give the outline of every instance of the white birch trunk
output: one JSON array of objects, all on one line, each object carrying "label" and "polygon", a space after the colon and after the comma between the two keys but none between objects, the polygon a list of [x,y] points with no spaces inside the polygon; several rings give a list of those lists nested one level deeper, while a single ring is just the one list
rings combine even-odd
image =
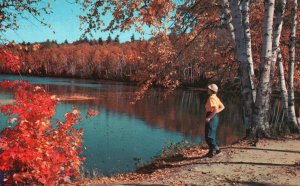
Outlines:
[{"label": "white birch trunk", "polygon": [[235,33],[234,31],[235,29],[232,23],[232,18],[230,9],[228,0],[222,0],[222,2],[221,2],[224,9],[224,12],[223,12],[225,16],[227,27],[230,32],[232,40],[234,44],[235,45],[236,45],[235,41],[236,37],[235,39]]},{"label": "white birch trunk", "polygon": [[243,98],[244,123],[246,130],[250,129],[251,128],[252,118],[252,110],[254,102],[253,101],[252,87],[251,82],[253,82],[253,78],[249,75],[251,74],[249,66],[250,66],[248,61],[246,49],[245,32],[242,23],[242,15],[239,6],[239,1],[237,0],[231,0],[229,4],[230,6],[230,10],[232,14],[232,24],[234,28],[235,42],[235,50],[236,58],[238,61],[240,65],[240,73],[241,87],[241,91]]},{"label": "white birch trunk", "polygon": [[296,125],[297,123],[296,115],[295,110],[294,99],[294,73],[295,53],[296,36],[297,20],[297,7],[298,5],[297,0],[293,0],[293,5],[291,13],[292,24],[291,28],[290,41],[289,54],[290,58],[289,62],[288,85],[288,114],[289,122]]},{"label": "white birch trunk", "polygon": [[[273,34],[272,53],[272,59],[270,73],[269,92],[269,99],[267,100],[266,107],[270,108],[270,102],[272,90],[272,80],[274,77],[276,66],[276,62],[278,55],[280,43],[281,33],[282,32],[283,20],[286,4],[286,0],[276,0],[275,8],[274,12],[275,16],[275,21],[273,30]],[[282,59],[282,54],[281,56],[281,61]],[[284,78],[284,73],[283,75],[283,80]],[[279,76],[280,78],[282,77],[280,76]],[[268,113],[265,114],[268,115]],[[281,63],[282,65],[282,60]]]},{"label": "white birch trunk", "polygon": [[251,75],[250,81],[252,89],[253,101],[254,102],[255,102],[256,96],[256,92],[255,88],[254,81],[253,82],[255,76],[254,73],[253,60],[252,53],[251,34],[249,16],[249,1],[251,0],[242,0],[241,4],[242,22],[242,23],[244,30],[245,37],[246,51],[248,61],[250,70],[250,77]]},{"label": "white birch trunk", "polygon": [[285,115],[286,116],[288,116],[288,97],[286,85],[284,74],[284,68],[282,55],[279,47],[278,54],[278,60],[277,58],[279,73],[279,82],[281,94],[283,104]]},{"label": "white birch trunk", "polygon": [[264,17],[263,42],[261,58],[261,72],[258,87],[256,100],[254,110],[253,119],[253,123],[254,127],[253,130],[253,134],[258,137],[261,135],[268,136],[269,134],[269,124],[267,120],[266,113],[268,113],[269,108],[267,104],[269,97],[270,70],[272,59],[272,38],[273,24],[273,20],[275,0],[265,0],[265,13]]},{"label": "white birch trunk", "polygon": [[273,43],[272,50],[273,52],[272,57],[271,76],[274,71],[274,66],[275,68],[278,53],[280,44],[281,32],[282,32],[283,20],[284,15],[285,11],[286,4],[286,0],[278,0],[276,1],[275,14],[275,21],[273,35]]}]

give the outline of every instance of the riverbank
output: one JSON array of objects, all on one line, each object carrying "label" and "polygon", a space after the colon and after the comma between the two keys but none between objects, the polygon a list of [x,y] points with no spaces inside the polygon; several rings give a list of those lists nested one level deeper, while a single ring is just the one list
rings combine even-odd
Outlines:
[{"label": "riverbank", "polygon": [[[139,87],[140,83],[136,81],[133,81],[128,79],[124,79],[102,78],[82,77],[74,76],[70,76],[64,75],[66,76],[56,75],[46,75],[27,73],[23,73],[22,75],[15,73],[9,73],[5,72],[1,74],[3,75],[12,76],[20,76],[20,79],[27,79],[23,77],[31,78],[29,77],[35,78],[33,77],[40,78],[52,78],[65,79],[83,81],[92,81],[93,83],[112,84],[119,84],[131,86],[135,86]],[[207,91],[207,87],[208,81],[206,80],[201,80],[201,81],[193,83],[182,83],[178,89],[193,91],[205,92]],[[231,82],[221,87],[220,92],[223,93],[229,93],[240,94],[240,90],[239,85],[237,82]],[[295,97],[296,99],[300,99],[300,84],[296,84],[294,88]],[[281,93],[278,87],[273,89],[273,91],[272,95],[277,97],[281,97]],[[160,88],[165,89],[164,87],[156,85],[151,86],[154,88]],[[198,83],[200,82],[207,82],[205,83]]]},{"label": "riverbank", "polygon": [[242,141],[233,145],[222,147],[222,154],[211,158],[203,157],[208,152],[205,148],[198,146],[191,147],[185,150],[176,153],[171,156],[159,158],[152,163],[141,168],[133,173],[123,174],[112,177],[103,177],[91,180],[83,179],[75,184],[83,185],[114,184],[121,185],[134,184],[147,185],[151,184],[164,185],[300,185],[300,135],[295,135],[284,138],[275,140],[261,140],[254,146],[250,143],[246,141]]}]

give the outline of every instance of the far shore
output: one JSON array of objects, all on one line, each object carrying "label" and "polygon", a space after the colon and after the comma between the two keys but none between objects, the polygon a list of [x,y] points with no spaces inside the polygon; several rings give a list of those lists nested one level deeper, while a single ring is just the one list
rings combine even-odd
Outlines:
[{"label": "far shore", "polygon": [[[52,75],[45,76],[47,75],[29,74],[21,74],[23,75],[17,74],[9,74],[5,73],[7,74],[0,74],[3,75],[9,75],[20,76],[20,79],[22,79],[22,76],[33,77],[39,77],[43,78],[43,77],[69,79],[74,79],[92,81],[97,81],[100,83],[112,83],[112,84],[116,83],[120,83],[124,85],[140,86],[139,85],[140,83],[139,82],[131,81],[127,79],[104,79],[106,78],[100,79],[90,78],[86,77],[70,76],[63,76],[65,77]],[[192,84],[188,83],[184,83],[179,87],[178,88],[180,89],[196,91],[207,91],[206,85],[201,84],[197,83]],[[230,89],[226,89],[228,88],[224,87],[223,90],[221,88],[220,92],[229,93],[240,93],[239,88],[234,86]],[[299,86],[294,88],[295,96],[298,98],[300,98],[300,84],[298,84]],[[273,94],[275,95],[280,94],[279,90],[275,90]],[[160,86],[153,86],[156,87],[162,87]],[[205,82],[207,81],[206,79]]]}]

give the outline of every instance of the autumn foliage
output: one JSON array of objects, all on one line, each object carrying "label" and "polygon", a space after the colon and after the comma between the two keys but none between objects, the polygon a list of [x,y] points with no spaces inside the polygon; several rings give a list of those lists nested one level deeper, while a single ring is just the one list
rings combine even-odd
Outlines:
[{"label": "autumn foliage", "polygon": [[15,72],[19,71],[20,69],[20,61],[19,57],[15,55],[4,46],[1,46],[0,49],[0,61],[1,69],[5,70],[9,70]]},{"label": "autumn foliage", "polygon": [[1,164],[0,169],[8,174],[10,182],[32,183],[42,183],[48,185],[52,185],[59,180],[65,180],[78,175],[80,165],[82,164],[83,158],[79,157],[81,153],[81,144],[83,131],[72,128],[80,120],[79,111],[75,110],[71,113],[65,113],[65,121],[56,121],[56,125],[51,124],[51,120],[55,112],[56,101],[54,97],[45,92],[43,88],[19,81],[13,82],[5,82],[0,83],[2,87],[16,89],[15,98],[15,103],[6,105],[0,107],[2,113],[10,117],[10,127],[5,128],[1,133],[0,146],[2,150],[0,157]]},{"label": "autumn foliage", "polygon": [[[47,185],[53,185],[58,182],[70,181],[70,179],[76,177],[79,173],[79,168],[84,160],[84,158],[80,157],[82,145],[81,146],[83,131],[82,129],[78,130],[73,127],[78,123],[81,119],[79,110],[75,109],[69,113],[65,113],[65,121],[55,121],[55,124],[51,123],[55,112],[57,102],[56,97],[49,94],[41,87],[32,85],[22,81],[2,81],[0,85],[3,89],[10,91],[15,91],[15,99],[14,103],[0,106],[0,111],[9,118],[8,126],[0,132],[0,171],[4,172],[7,179],[5,183],[10,185],[14,183],[21,184],[34,184],[41,183]],[[18,58],[2,49],[0,54],[1,64],[6,67],[14,71],[19,69],[14,66],[18,64]],[[88,113],[91,118],[96,115],[96,111],[91,109]]]}]

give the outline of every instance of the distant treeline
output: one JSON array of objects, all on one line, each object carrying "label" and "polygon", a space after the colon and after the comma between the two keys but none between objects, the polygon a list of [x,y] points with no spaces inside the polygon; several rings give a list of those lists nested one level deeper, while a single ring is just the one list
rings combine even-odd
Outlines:
[{"label": "distant treeline", "polygon": [[[131,42],[119,43],[119,36],[113,38],[109,35],[107,39],[90,40],[86,38],[70,43],[66,41],[60,44],[55,41],[49,41],[38,43],[32,43],[10,44],[9,47],[20,57],[21,63],[21,74],[44,76],[69,77],[95,79],[102,79],[133,82],[145,82],[153,76],[153,71],[167,71],[168,69],[164,68],[160,68],[159,59],[164,56],[159,49],[153,50],[153,44],[159,43],[159,41],[148,41],[136,40],[133,34],[131,37]],[[180,81],[181,85],[203,87],[209,82],[215,82],[227,89],[234,90],[238,89],[239,82],[238,73],[238,65],[234,61],[233,50],[230,46],[230,43],[226,42],[226,37],[222,40],[211,40],[204,38],[208,40],[199,41],[197,45],[189,46],[197,49],[191,50],[187,49],[173,65],[172,70],[177,70],[173,78]],[[176,53],[180,53],[185,43],[175,42],[176,38],[170,37],[172,46]],[[0,68],[2,73],[11,73],[6,68]],[[296,80],[296,90],[299,90],[300,85]],[[149,69],[149,66],[155,66],[159,67]],[[275,77],[273,81],[278,81]],[[169,74],[165,72],[161,74]],[[217,50],[222,52],[216,52]]]},{"label": "distant treeline", "polygon": [[[131,42],[120,43],[118,35],[114,39],[109,35],[107,39],[89,40],[86,38],[70,43],[66,41],[60,44],[55,41],[48,41],[40,43],[31,43],[11,44],[10,47],[20,56],[21,64],[21,73],[34,75],[45,76],[70,77],[96,79],[103,79],[125,81],[140,82],[149,79],[151,72],[147,75],[147,69],[150,64],[157,63],[157,59],[160,54],[153,53],[151,50],[151,41],[147,41],[135,40],[134,35],[131,38]],[[193,53],[186,52],[175,65],[175,69],[177,69],[176,79],[180,80],[181,84],[197,86],[205,86],[209,81],[220,82],[226,79],[232,80],[237,74],[237,68],[235,64],[225,63],[222,57],[216,54],[215,50],[206,50]],[[10,73],[7,69],[2,68],[1,71],[5,73]],[[177,43],[178,50],[183,47]]]}]

